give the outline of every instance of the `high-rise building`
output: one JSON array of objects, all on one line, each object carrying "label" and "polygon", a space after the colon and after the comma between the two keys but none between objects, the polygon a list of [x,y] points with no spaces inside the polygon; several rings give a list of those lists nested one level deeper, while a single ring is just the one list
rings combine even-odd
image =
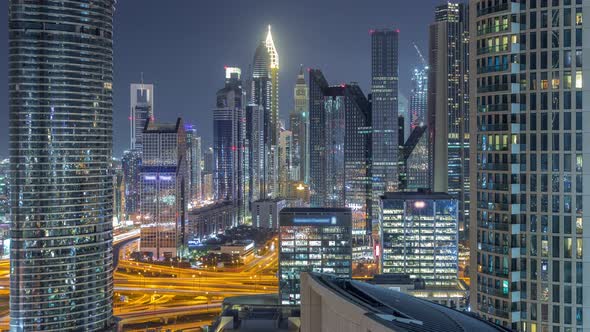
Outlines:
[{"label": "high-rise building", "polygon": [[311,167],[310,171],[311,199],[312,207],[348,207],[352,209],[353,217],[353,234],[360,237],[371,234],[372,227],[371,218],[371,192],[370,169],[371,144],[370,135],[371,118],[369,102],[357,85],[353,83],[334,86],[328,86],[321,70],[311,69],[310,74],[310,153]]},{"label": "high-rise building", "polygon": [[587,210],[590,205],[590,143],[589,121],[590,117],[590,19],[590,2],[584,0],[542,1],[486,1],[472,0],[469,4],[470,18],[470,149],[472,156],[470,163],[472,205],[470,237],[471,247],[471,310],[485,318],[516,331],[590,331],[589,260],[582,248],[590,248],[590,217]]},{"label": "high-rise building", "polygon": [[381,197],[380,204],[381,214],[380,241],[382,248],[380,267],[381,272],[387,274],[409,274],[411,279],[421,278],[427,286],[449,287],[456,285],[458,277],[458,235],[457,202],[453,197],[445,193],[417,192],[387,193]]},{"label": "high-rise building", "polygon": [[299,173],[293,175],[291,180],[296,181],[302,181],[308,184],[309,170],[309,153],[308,149],[309,145],[309,90],[305,78],[303,68],[301,65],[294,90],[295,100],[295,106],[294,110],[290,115],[290,130],[293,134],[293,142],[292,163],[293,169]]},{"label": "high-rise building", "polygon": [[131,149],[142,151],[142,139],[143,131],[148,120],[153,120],[154,118],[153,98],[154,86],[151,84],[146,84],[142,83],[135,83],[130,85],[130,102],[131,100],[130,116]]},{"label": "high-rise building", "polygon": [[245,149],[246,126],[245,109],[244,111],[245,92],[242,88],[239,68],[227,67],[225,87],[217,91],[217,107],[214,111],[214,121],[213,125],[214,133],[214,181],[216,200],[231,200],[239,207],[239,217],[241,221],[246,212],[245,187],[246,183],[245,173],[247,172],[246,157],[248,153]]},{"label": "high-rise building", "polygon": [[[372,198],[372,210],[377,212],[379,196],[388,191],[398,190],[398,152],[399,148],[398,135],[398,93],[399,75],[398,52],[399,30],[388,29],[370,30],[371,38],[371,72],[372,78],[371,93],[372,97],[371,110],[372,142],[372,164],[371,168]],[[376,214],[373,218],[378,219]]]},{"label": "high-rise building", "polygon": [[279,197],[285,197],[287,193],[290,182],[291,177],[293,170],[292,165],[293,143],[293,136],[292,132],[281,127],[279,135],[278,153],[279,165],[278,163],[279,168],[278,172],[279,176]]},{"label": "high-rise building", "polygon": [[436,8],[435,15],[435,21],[430,27],[430,52],[428,102],[428,127],[430,132],[431,146],[431,157],[432,190],[436,192],[447,192],[457,199],[459,203],[459,229],[461,233],[461,239],[465,239],[468,232],[467,222],[469,218],[470,191],[469,172],[469,43],[468,5],[453,3],[447,3]]},{"label": "high-rise building", "polygon": [[186,140],[186,134],[182,119],[178,118],[176,123],[156,123],[149,120],[143,133],[143,158],[141,167],[140,192],[140,208],[142,224],[140,238],[140,249],[143,254],[155,260],[169,259],[181,255],[179,248],[187,242],[186,235],[186,226],[189,189]]},{"label": "high-rise building", "polygon": [[200,203],[202,197],[201,174],[201,137],[198,136],[195,128],[191,125],[187,124],[185,128],[187,139],[187,160],[188,164],[190,201],[191,205],[195,205]]},{"label": "high-rise building", "polygon": [[[10,205],[9,201],[10,193],[10,164],[9,159],[4,159],[0,161],[0,224],[9,223]],[[0,247],[2,246],[0,243]]]},{"label": "high-rise building", "polygon": [[411,90],[409,102],[410,124],[410,131],[417,127],[425,124],[427,119],[427,111],[428,107],[427,103],[428,97],[428,75],[429,67],[422,65],[418,65],[414,70],[411,77]]},{"label": "high-rise building", "polygon": [[125,150],[121,161],[125,185],[125,213],[130,216],[137,213],[139,209],[140,199],[140,178],[141,156],[141,151],[135,150]]},{"label": "high-rise building", "polygon": [[344,278],[352,278],[352,211],[347,208],[283,208],[279,215],[279,300],[281,305],[300,304],[300,272],[314,272],[325,273]]},{"label": "high-rise building", "polygon": [[250,103],[261,106],[264,111],[264,154],[267,156],[262,160],[266,163],[264,167],[265,173],[262,178],[264,191],[262,195],[266,197],[275,197],[278,193],[278,158],[279,120],[279,58],[278,53],[275,47],[271,32],[271,28],[269,25],[266,39],[261,41],[256,50],[254,56],[250,95]]},{"label": "high-rise building", "polygon": [[119,225],[123,222],[127,220],[127,215],[125,211],[126,206],[125,203],[125,187],[124,172],[120,161],[114,159],[112,168],[113,184],[113,225]]},{"label": "high-rise building", "polygon": [[214,163],[214,156],[213,149],[214,148],[210,147],[203,152],[203,174],[211,174],[213,173],[215,168]]},{"label": "high-rise building", "polygon": [[113,15],[115,1],[31,1],[9,0],[9,105],[11,189],[10,331],[102,331],[113,326],[113,273],[112,232],[113,184],[109,170],[112,159]]},{"label": "high-rise building", "polygon": [[247,199],[250,207],[251,202],[264,198],[266,190],[265,183],[266,174],[268,174],[266,167],[269,165],[265,159],[269,156],[266,153],[264,141],[264,110],[262,106],[251,104],[246,107],[246,142],[248,154],[248,184]]},{"label": "high-rise building", "polygon": [[427,128],[426,126],[417,126],[412,132],[408,139],[401,148],[400,155],[400,187],[401,191],[415,191],[421,189],[429,189],[431,183],[430,179],[431,173],[429,159],[429,149],[430,147]]}]

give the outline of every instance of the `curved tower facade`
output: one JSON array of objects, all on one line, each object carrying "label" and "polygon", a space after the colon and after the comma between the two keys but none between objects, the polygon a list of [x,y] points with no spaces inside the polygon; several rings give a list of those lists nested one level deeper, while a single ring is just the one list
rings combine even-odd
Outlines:
[{"label": "curved tower facade", "polygon": [[99,331],[111,328],[113,287],[112,234],[113,187],[109,171],[112,155],[112,92],[113,58],[112,31],[115,0],[55,0],[33,1],[9,0],[9,84],[11,191],[11,237],[10,321],[11,331]]}]

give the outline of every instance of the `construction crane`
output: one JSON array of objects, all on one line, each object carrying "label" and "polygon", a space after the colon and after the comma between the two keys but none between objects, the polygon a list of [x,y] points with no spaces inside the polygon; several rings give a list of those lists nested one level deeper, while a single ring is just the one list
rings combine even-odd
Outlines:
[{"label": "construction crane", "polygon": [[428,66],[428,64],[427,62],[420,51],[418,46],[417,46],[415,42],[413,42],[413,45],[421,61],[424,66]]}]

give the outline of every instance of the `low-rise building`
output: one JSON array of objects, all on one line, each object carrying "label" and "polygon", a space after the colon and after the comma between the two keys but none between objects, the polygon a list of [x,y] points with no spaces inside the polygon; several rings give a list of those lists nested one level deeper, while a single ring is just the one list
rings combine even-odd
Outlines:
[{"label": "low-rise building", "polygon": [[301,273],[301,331],[310,332],[336,331],[343,332],[369,331],[374,332],[421,332],[436,331],[455,332],[466,331],[489,332],[509,332],[505,328],[477,318],[472,315],[443,306],[400,292],[358,281],[313,273]]},{"label": "low-rise building", "polygon": [[187,236],[189,244],[193,241],[202,239],[210,236],[211,235],[220,233],[231,227],[237,226],[237,207],[230,201],[219,201],[214,203],[190,210],[188,214],[189,219],[187,226]]},{"label": "low-rise building", "polygon": [[457,284],[458,272],[458,221],[457,217],[458,205],[456,200],[446,193],[420,192],[405,192],[387,193],[380,198],[380,241],[382,249],[380,263],[381,274],[409,274],[412,279],[422,278],[428,286],[434,286],[451,287]]},{"label": "low-rise building", "polygon": [[300,304],[300,273],[305,271],[331,274],[343,278],[350,278],[352,273],[352,211],[348,208],[285,208],[280,212],[279,231],[279,295],[280,303],[286,305]]}]

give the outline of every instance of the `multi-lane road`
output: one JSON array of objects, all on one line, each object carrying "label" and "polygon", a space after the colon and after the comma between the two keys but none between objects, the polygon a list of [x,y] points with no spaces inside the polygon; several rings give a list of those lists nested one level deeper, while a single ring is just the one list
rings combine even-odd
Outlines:
[{"label": "multi-lane road", "polygon": [[[122,254],[126,248],[139,238],[139,230],[133,230],[128,232],[115,235],[113,247],[115,272],[114,276],[116,297],[115,302],[115,315],[122,319],[120,323],[129,324],[170,317],[175,318],[185,315],[205,314],[219,311],[221,300],[226,297],[251,294],[277,293],[277,280],[276,273],[278,262],[278,255],[276,251],[268,251],[265,255],[257,257],[242,267],[231,269],[208,268],[204,269],[181,268],[124,260]],[[9,289],[9,261],[0,261],[0,302],[7,302]],[[6,328],[8,309],[0,307],[0,330]]]}]

